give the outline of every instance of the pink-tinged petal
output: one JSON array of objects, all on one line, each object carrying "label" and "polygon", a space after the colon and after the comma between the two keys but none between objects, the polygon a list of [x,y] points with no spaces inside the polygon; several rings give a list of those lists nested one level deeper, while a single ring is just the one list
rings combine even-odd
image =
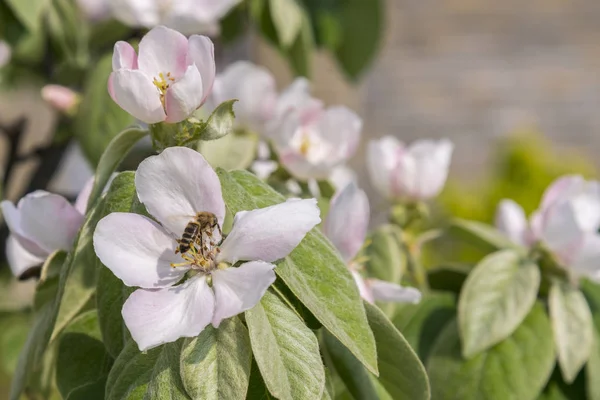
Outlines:
[{"label": "pink-tinged petal", "polygon": [[576,210],[574,210],[572,203],[567,201],[552,207],[552,212],[544,216],[541,238],[548,248],[557,255],[562,262],[568,264],[571,262],[574,250],[578,247],[585,233],[580,229],[576,216]]},{"label": "pink-tinged petal", "polygon": [[522,207],[512,200],[504,199],[499,204],[496,211],[495,222],[495,227],[499,230],[515,243],[521,245],[526,245],[526,236],[528,227],[525,213]]},{"label": "pink-tinged petal", "polygon": [[81,191],[78,195],[74,204],[75,208],[83,215],[85,215],[89,199],[93,186],[95,179],[93,175],[86,183]]},{"label": "pink-tinged petal", "polygon": [[354,258],[364,243],[369,222],[370,212],[368,199],[365,192],[357,187],[356,183],[352,183],[347,186],[332,199],[329,212],[325,221],[324,228],[324,233],[332,242],[339,251],[343,258],[347,262]]},{"label": "pink-tinged petal", "polygon": [[179,122],[187,118],[201,105],[203,98],[203,84],[202,79],[198,70],[193,64],[187,68],[184,76],[179,80],[169,87],[166,93],[165,100],[165,106],[167,114],[166,122],[173,123]]},{"label": "pink-tinged petal", "polygon": [[243,264],[237,268],[229,268],[222,270],[217,270],[212,273],[213,281],[213,288],[215,296],[215,310],[212,323],[215,328],[218,328],[222,320],[229,318],[252,308],[258,303],[270,285],[276,280],[276,276],[273,270],[276,265],[260,261],[253,261]]},{"label": "pink-tinged petal", "polygon": [[120,70],[115,72],[111,73],[109,80],[109,92],[114,101],[122,108],[136,118],[146,123],[151,124],[164,121],[166,117],[160,98],[160,93],[148,75],[139,70]]},{"label": "pink-tinged petal", "polygon": [[136,286],[144,288],[162,288],[170,286],[178,282],[190,267],[188,266],[171,267],[171,263],[180,263],[185,261],[179,256],[175,254],[177,243],[161,226],[148,218],[137,214],[129,213],[111,213],[99,221],[93,236],[94,247],[96,254],[103,264],[128,286]]},{"label": "pink-tinged petal", "polygon": [[133,47],[128,43],[124,41],[119,41],[115,43],[113,55],[112,60],[112,66],[114,72],[121,69],[138,69],[138,57]]},{"label": "pink-tinged petal", "polygon": [[393,191],[392,182],[393,180],[392,175],[398,163],[404,148],[403,142],[398,141],[395,137],[387,136],[377,140],[373,140],[368,144],[367,155],[367,166],[372,185],[379,191],[381,195],[387,198],[391,198],[397,196]]},{"label": "pink-tinged petal", "polygon": [[140,164],[136,173],[135,184],[139,199],[146,207],[149,213],[153,216],[176,237],[180,237],[189,221],[199,212],[210,212],[216,215],[221,226],[225,215],[225,206],[222,196],[220,181],[212,168],[200,153],[185,147],[172,147],[164,150],[161,154],[147,158]]},{"label": "pink-tinged petal", "polygon": [[[21,216],[20,210],[15,205],[9,201],[5,200],[0,203],[0,207],[5,221],[12,235],[19,243],[23,247],[29,252],[38,257],[45,258],[51,253],[44,249],[28,237],[22,229]],[[29,195],[34,195],[35,193]]]},{"label": "pink-tinged petal", "polygon": [[268,262],[273,262],[286,256],[299,244],[307,233],[315,226],[321,222],[319,210],[316,199],[301,200],[297,199],[290,199],[283,203],[260,209],[238,212],[235,216],[232,230],[222,244],[219,260],[234,263],[240,260],[260,260]]},{"label": "pink-tinged petal", "polygon": [[566,266],[577,276],[585,276],[595,281],[600,281],[600,236],[597,234],[588,234],[581,240],[580,245],[573,256],[571,264]]},{"label": "pink-tinged petal", "polygon": [[327,109],[322,115],[318,123],[318,128],[324,138],[335,144],[335,152],[331,155],[337,163],[345,161],[355,153],[360,141],[360,136],[363,124],[362,119],[352,111],[346,107],[342,106],[335,106]]},{"label": "pink-tinged petal", "polygon": [[199,72],[202,79],[203,95],[201,103],[203,103],[211,92],[215,78],[216,72],[214,53],[214,44],[207,36],[193,35],[189,39],[189,48],[186,61],[187,65],[195,65]]},{"label": "pink-tinged petal", "polygon": [[351,270],[351,273],[354,279],[358,289],[359,293],[362,298],[370,303],[374,303],[375,299],[374,300],[373,294],[370,288],[364,279],[358,272]]},{"label": "pink-tinged petal", "polygon": [[170,288],[154,290],[139,289],[132,293],[123,306],[122,313],[126,325],[141,351],[144,351],[162,344],[172,342],[182,337],[196,337],[210,323],[213,316],[215,302],[213,293],[206,282],[206,277],[202,275],[196,275],[180,285]]},{"label": "pink-tinged petal", "polygon": [[10,235],[6,243],[6,256],[12,272],[15,277],[20,278],[28,273],[33,268],[39,267],[44,262],[45,258],[36,256],[25,249],[13,235]]},{"label": "pink-tinged petal", "polygon": [[376,301],[406,303],[418,303],[421,299],[422,296],[420,291],[411,287],[405,287],[389,282],[373,279],[368,279],[367,284],[370,288]]},{"label": "pink-tinged petal", "polygon": [[342,165],[337,167],[332,170],[328,180],[333,185],[336,190],[341,190],[349,184],[353,183],[357,183],[358,178],[354,170],[344,165]]},{"label": "pink-tinged petal", "polygon": [[573,194],[569,199],[573,206],[578,224],[583,231],[590,232],[596,232],[600,227],[600,190],[599,183],[595,181],[586,181],[581,187],[580,192]]},{"label": "pink-tinged petal", "polygon": [[563,200],[571,194],[578,190],[585,182],[581,176],[577,175],[568,175],[556,179],[545,191],[542,197],[540,209],[544,211],[553,205],[558,201]]},{"label": "pink-tinged petal", "polygon": [[62,196],[41,191],[38,191],[26,196],[19,202],[19,207],[21,222],[21,228],[26,237],[30,239],[49,253],[59,250],[70,250],[74,240],[84,220],[83,215]]},{"label": "pink-tinged petal", "polygon": [[159,24],[161,17],[160,2],[156,1],[140,0],[107,0],[110,2],[111,14],[117,19],[127,25],[133,27],[143,27],[150,28]]},{"label": "pink-tinged petal", "polygon": [[169,72],[173,78],[177,80],[183,76],[188,66],[186,59],[188,51],[188,40],[184,35],[172,29],[162,26],[157,26],[148,32],[141,40],[139,46],[139,50],[138,63],[139,69],[152,78],[160,79],[161,72],[166,80]]},{"label": "pink-tinged petal", "polygon": [[56,110],[60,112],[67,113],[72,112],[79,101],[80,97],[76,92],[69,88],[62,85],[50,84],[44,86],[41,90],[41,98]]},{"label": "pink-tinged petal", "polygon": [[4,40],[0,40],[0,68],[1,68],[7,64],[8,64],[11,58],[12,52],[10,45],[6,42]]}]

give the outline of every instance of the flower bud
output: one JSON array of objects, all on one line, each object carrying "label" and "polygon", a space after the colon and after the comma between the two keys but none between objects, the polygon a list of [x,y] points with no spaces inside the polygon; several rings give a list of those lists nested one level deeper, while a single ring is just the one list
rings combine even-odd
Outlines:
[{"label": "flower bud", "polygon": [[80,96],[74,91],[64,86],[52,84],[44,86],[41,91],[42,98],[52,107],[56,110],[66,114],[74,114],[80,101]]}]

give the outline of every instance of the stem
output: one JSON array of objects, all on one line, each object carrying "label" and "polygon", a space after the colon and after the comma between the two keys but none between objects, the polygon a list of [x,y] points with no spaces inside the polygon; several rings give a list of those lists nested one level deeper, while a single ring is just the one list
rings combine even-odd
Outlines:
[{"label": "stem", "polygon": [[7,163],[4,169],[5,173],[3,179],[3,190],[6,191],[6,189],[16,165],[20,160],[18,152],[21,140],[23,136],[27,124],[25,118],[24,117],[8,127],[0,126],[0,131],[1,129],[9,141],[8,158]]},{"label": "stem", "polygon": [[419,261],[419,248],[417,244],[414,243],[404,235],[401,241],[401,246],[403,247],[407,260],[407,268],[412,279],[419,290],[424,293],[430,290],[426,271],[422,264]]}]

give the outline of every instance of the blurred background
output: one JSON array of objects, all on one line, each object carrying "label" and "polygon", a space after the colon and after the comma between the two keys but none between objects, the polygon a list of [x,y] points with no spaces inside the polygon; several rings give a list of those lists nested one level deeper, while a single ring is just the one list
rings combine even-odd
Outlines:
[{"label": "blurred background", "polygon": [[[374,206],[374,224],[385,219],[385,208],[368,181],[364,162],[367,140],[390,134],[408,142],[421,138],[449,138],[456,144],[449,181],[439,200],[441,213],[491,222],[497,202],[503,197],[511,197],[532,212],[544,188],[557,176],[567,173],[596,174],[600,144],[600,2],[593,0],[503,0],[280,0],[296,4],[302,23],[295,39],[284,45],[278,37],[277,21],[289,22],[290,15],[277,19],[272,8],[278,1],[255,0],[241,2],[220,18],[220,35],[215,35],[218,70],[235,60],[248,59],[271,70],[282,90],[299,74],[311,78],[314,95],[329,104],[346,104],[364,119],[362,146],[352,163]],[[140,39],[145,27],[129,27],[110,18],[99,20],[81,11],[81,4],[67,0],[0,0],[0,38],[12,47],[12,58],[0,73],[0,174],[3,178],[2,197],[15,201],[30,190],[47,189],[73,198],[89,176],[104,147],[119,130],[132,122],[109,98],[106,89],[112,46],[117,39]],[[12,313],[0,319],[1,364],[0,394],[6,386],[27,328],[28,317]],[[64,84],[84,94],[77,116],[54,110],[40,95],[41,88],[48,83]],[[8,311],[24,307],[33,283],[16,283],[2,267],[0,310]]]}]

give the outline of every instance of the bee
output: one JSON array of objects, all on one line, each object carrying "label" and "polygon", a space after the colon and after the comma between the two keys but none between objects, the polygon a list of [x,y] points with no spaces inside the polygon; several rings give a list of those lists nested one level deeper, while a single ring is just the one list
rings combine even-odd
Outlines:
[{"label": "bee", "polygon": [[213,213],[207,212],[198,212],[192,221],[190,221],[185,228],[181,238],[177,240],[178,246],[176,253],[184,254],[191,250],[197,244],[199,245],[201,254],[206,258],[205,250],[208,250],[204,247],[203,240],[203,236],[205,232],[210,238],[214,229],[217,228],[220,236],[222,236],[221,228],[220,228],[217,217]]}]

